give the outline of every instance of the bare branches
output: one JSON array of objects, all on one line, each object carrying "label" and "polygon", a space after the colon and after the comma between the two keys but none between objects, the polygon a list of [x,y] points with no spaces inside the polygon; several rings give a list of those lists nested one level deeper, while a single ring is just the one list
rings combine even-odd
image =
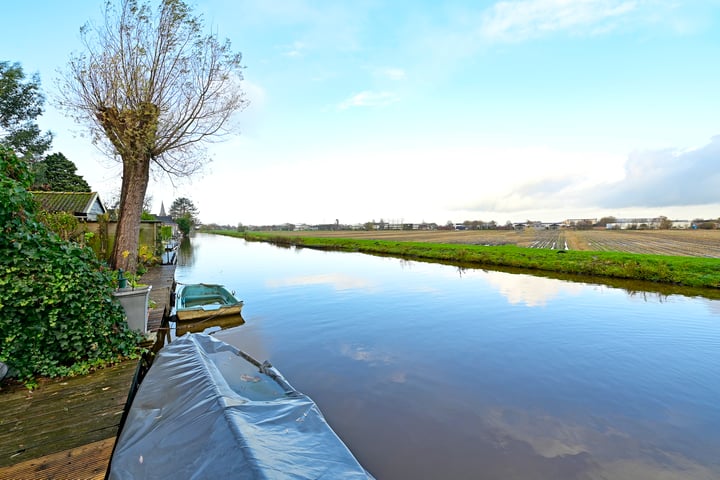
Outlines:
[{"label": "bare branches", "polygon": [[[123,161],[123,171],[120,201],[121,205],[112,257],[113,265],[122,264],[124,251],[136,252],[143,199],[147,188],[151,165],[170,176],[186,176],[198,170],[205,162],[204,143],[223,134],[232,114],[243,109],[247,103],[239,83],[242,78],[241,56],[231,51],[229,42],[220,43],[214,34],[202,34],[202,19],[193,15],[184,0],[106,0],[103,25],[87,24],[80,29],[86,52],[71,56],[67,72],[60,83],[60,104],[77,120],[88,125],[95,142]],[[134,271],[134,259],[126,267]],[[157,8],[151,7],[151,1],[157,1]]]},{"label": "bare branches", "polygon": [[[204,144],[227,134],[230,116],[246,107],[247,101],[240,85],[243,70],[240,54],[232,52],[229,41],[220,42],[214,33],[204,34],[202,18],[193,15],[187,4],[181,0],[159,0],[158,8],[153,8],[147,0],[119,0],[118,6],[109,0],[105,6],[105,22],[99,26],[88,22],[81,30],[85,51],[72,57],[60,85],[61,95],[60,104],[68,109],[71,115],[89,127],[95,140],[116,155],[148,156],[157,168],[171,175],[188,175],[199,169],[205,161]],[[151,118],[151,111],[157,113],[157,118]],[[155,129],[142,133],[138,129]]]}]

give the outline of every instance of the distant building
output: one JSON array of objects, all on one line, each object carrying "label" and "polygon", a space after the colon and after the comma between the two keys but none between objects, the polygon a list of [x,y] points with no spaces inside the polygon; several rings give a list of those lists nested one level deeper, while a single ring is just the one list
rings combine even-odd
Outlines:
[{"label": "distant building", "polygon": [[671,220],[673,229],[689,229],[691,226],[691,222],[687,220]]},{"label": "distant building", "polygon": [[172,236],[175,237],[178,235],[178,225],[171,216],[167,215],[164,206],[164,202],[161,201],[161,205],[160,212],[155,216],[156,220],[160,222],[161,226],[170,226],[172,229]]},{"label": "distant building", "polygon": [[[616,222],[608,223],[606,225],[606,229],[613,230],[642,229],[660,229],[664,221],[667,222],[667,218],[656,217],[654,218],[628,218],[616,219]],[[684,220],[670,220],[670,228],[677,229],[685,229],[690,228],[691,222]]]}]

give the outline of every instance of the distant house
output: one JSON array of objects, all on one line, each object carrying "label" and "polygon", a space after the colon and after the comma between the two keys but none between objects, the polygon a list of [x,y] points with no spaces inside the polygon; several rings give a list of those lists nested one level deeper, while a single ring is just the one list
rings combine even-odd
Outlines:
[{"label": "distant house", "polygon": [[51,213],[62,212],[70,213],[80,220],[93,221],[97,221],[97,216],[108,212],[101,200],[97,192],[60,192],[32,191],[31,193],[39,205],[41,209]]}]

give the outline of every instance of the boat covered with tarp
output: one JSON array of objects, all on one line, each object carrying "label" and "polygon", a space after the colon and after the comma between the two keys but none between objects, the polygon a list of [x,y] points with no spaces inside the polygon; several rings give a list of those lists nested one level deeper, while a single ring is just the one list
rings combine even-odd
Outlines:
[{"label": "boat covered with tarp", "polygon": [[234,294],[222,285],[200,283],[198,284],[178,284],[175,291],[175,315],[177,323],[188,322],[195,322],[227,315],[241,315],[243,301],[237,299]]},{"label": "boat covered with tarp", "polygon": [[107,472],[109,479],[170,478],[297,479],[373,479],[331,428],[314,402],[307,396],[295,390],[269,362],[261,363],[242,351],[209,335],[188,333],[164,346],[157,354],[134,395],[120,431]]}]

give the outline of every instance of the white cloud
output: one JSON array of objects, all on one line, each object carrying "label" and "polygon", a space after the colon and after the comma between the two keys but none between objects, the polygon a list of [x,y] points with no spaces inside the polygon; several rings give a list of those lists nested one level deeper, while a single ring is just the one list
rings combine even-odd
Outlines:
[{"label": "white cloud", "polygon": [[717,166],[720,156],[720,136],[716,136],[706,146],[688,151],[662,150],[658,151],[636,152],[629,156],[626,166],[626,174],[622,180],[603,187],[589,195],[602,207],[621,207],[625,206],[648,207],[660,207],[714,204],[718,202],[718,192],[720,184],[720,171]]},{"label": "white cloud", "polygon": [[403,69],[395,67],[388,67],[384,68],[376,69],[376,75],[395,81],[398,81],[406,79],[406,73]]},{"label": "white cloud", "polygon": [[498,191],[476,191],[473,196],[466,197],[454,206],[458,210],[506,212],[516,214],[529,211],[548,210],[567,211],[569,207],[579,209],[611,209],[615,211],[635,207],[647,213],[650,209],[675,207],[710,206],[718,203],[718,187],[720,183],[720,171],[717,166],[717,160],[720,156],[720,135],[703,147],[687,151],[665,150],[632,153],[624,160],[611,155],[559,152],[546,149],[527,150],[527,161],[523,162],[521,152],[507,153],[507,167],[499,166],[496,171],[502,176],[508,174],[507,168],[514,168],[518,173]]},{"label": "white cloud", "polygon": [[543,209],[559,209],[570,206],[576,207],[588,204],[582,197],[589,188],[614,181],[622,177],[624,158],[618,155],[599,152],[579,151],[565,151],[547,147],[531,147],[527,148],[500,148],[479,153],[476,158],[482,159],[486,176],[480,188],[469,190],[452,205],[457,210],[497,212],[516,212]]},{"label": "white cloud", "polygon": [[506,1],[495,4],[484,16],[481,27],[481,35],[488,40],[503,42],[517,42],[562,30],[579,31],[590,33],[612,29],[614,24],[637,8],[637,1],[599,0],[526,0],[528,1],[512,2]]},{"label": "white cloud", "polygon": [[399,101],[399,97],[395,94],[391,92],[381,91],[383,92],[367,91],[363,91],[352,96],[342,102],[337,106],[342,110],[354,107],[379,107],[386,106]]},{"label": "white cloud", "polygon": [[291,45],[287,45],[283,47],[283,55],[289,57],[299,57],[303,56],[306,46],[303,42],[295,41]]},{"label": "white cloud", "polygon": [[266,98],[266,91],[260,84],[244,79],[241,84],[243,90],[249,103],[247,107],[241,112],[235,115],[233,119],[239,126],[240,132],[244,135],[252,135],[262,129],[262,121],[265,110]]}]

